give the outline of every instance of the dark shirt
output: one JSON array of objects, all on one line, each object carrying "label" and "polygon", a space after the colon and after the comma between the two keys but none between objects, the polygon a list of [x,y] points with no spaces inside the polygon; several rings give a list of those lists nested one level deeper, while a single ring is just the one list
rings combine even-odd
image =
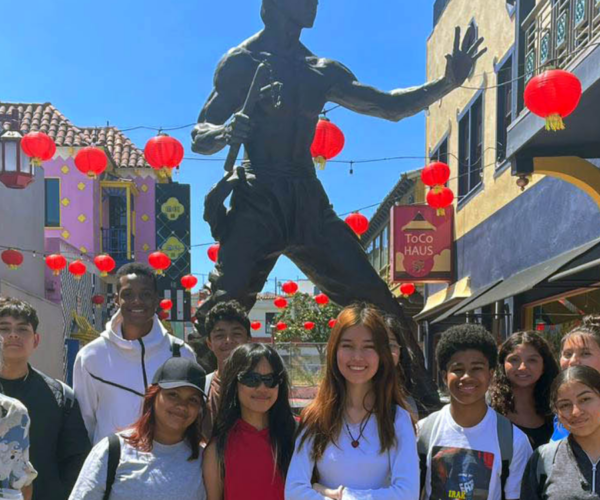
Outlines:
[{"label": "dark shirt", "polygon": [[30,460],[39,475],[33,484],[33,500],[67,500],[90,449],[89,438],[82,419],[79,407],[73,396],[73,405],[69,410],[63,386],[57,381],[30,367],[27,377],[14,380],[0,379],[4,394],[19,400],[26,406],[31,419],[30,432]]},{"label": "dark shirt", "polygon": [[537,428],[529,428],[514,424],[526,434],[530,441],[533,450],[535,450],[540,446],[548,443],[552,436],[554,431],[554,427],[552,417],[549,418],[543,425]]},{"label": "dark shirt", "polygon": [[206,414],[203,418],[202,433],[207,442],[208,442],[212,436],[213,429],[217,416],[220,403],[221,384],[221,380],[216,371],[212,379],[208,394],[206,409]]}]

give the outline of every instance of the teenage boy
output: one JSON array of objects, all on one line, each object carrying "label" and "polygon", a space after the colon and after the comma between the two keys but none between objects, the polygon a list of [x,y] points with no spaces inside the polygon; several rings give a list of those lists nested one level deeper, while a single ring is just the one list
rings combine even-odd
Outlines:
[{"label": "teenage boy", "polygon": [[251,341],[250,326],[250,321],[245,311],[238,302],[233,301],[219,303],[212,308],[208,314],[205,321],[206,340],[208,348],[213,352],[217,361],[217,369],[206,377],[205,393],[208,397],[207,406],[208,411],[203,423],[203,432],[205,436],[210,437],[212,433],[212,425],[217,413],[220,400],[220,374],[226,361],[235,348]]},{"label": "teenage boy", "polygon": [[134,423],[140,416],[144,394],[156,371],[168,358],[180,355],[187,358],[196,359],[192,349],[168,333],[155,314],[160,302],[155,275],[150,267],[141,263],[132,263],[122,266],[117,272],[117,290],[115,301],[119,309],[107,324],[106,329],[100,336],[80,350],[76,358],[73,377],[75,393],[80,405],[83,418],[91,441],[95,444],[105,437]]},{"label": "teenage boy", "polygon": [[450,499],[479,500],[519,500],[521,481],[527,461],[532,452],[529,441],[525,434],[488,406],[485,397],[497,360],[497,345],[491,334],[481,326],[473,324],[465,324],[450,328],[442,335],[436,350],[437,365],[450,394],[450,404],[418,423],[418,448],[420,457],[423,498],[427,500]]},{"label": "teenage boy", "polygon": [[38,332],[39,320],[36,312],[30,304],[14,298],[0,299],[0,336],[3,340],[2,365],[0,372],[0,383],[4,394],[20,401],[27,409],[31,420],[30,433],[30,461],[38,472],[33,495],[33,500],[63,500],[68,498],[73,487],[90,448],[90,444],[80,411],[71,388],[35,369],[29,363],[29,359],[40,343],[40,336]]}]

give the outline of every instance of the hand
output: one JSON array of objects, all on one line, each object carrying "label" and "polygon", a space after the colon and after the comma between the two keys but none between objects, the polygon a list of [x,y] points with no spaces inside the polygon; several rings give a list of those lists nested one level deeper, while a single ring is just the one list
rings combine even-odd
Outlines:
[{"label": "hand", "polygon": [[324,486],[319,483],[314,483],[312,486],[315,491],[328,498],[335,500],[342,500],[343,491],[345,486],[340,486],[336,489],[331,489]]},{"label": "hand", "polygon": [[252,127],[249,116],[239,112],[234,114],[230,121],[225,126],[224,134],[227,144],[240,144],[246,141],[249,137]]},{"label": "hand", "polygon": [[452,54],[445,55],[447,61],[445,77],[455,88],[463,84],[471,72],[476,62],[487,50],[487,48],[477,51],[485,39],[482,37],[476,40],[470,47],[466,46],[473,37],[475,28],[472,24],[467,31],[461,45],[460,40],[461,31],[460,27],[455,27],[455,36],[453,50]]}]

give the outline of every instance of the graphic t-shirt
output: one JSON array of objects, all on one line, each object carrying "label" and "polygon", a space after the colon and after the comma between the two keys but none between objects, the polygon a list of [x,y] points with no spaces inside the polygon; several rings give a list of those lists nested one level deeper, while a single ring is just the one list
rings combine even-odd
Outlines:
[{"label": "graphic t-shirt", "polygon": [[25,406],[19,401],[0,394],[0,498],[15,499],[22,498],[20,491],[23,487],[29,486],[38,474],[29,461],[29,432],[30,420]]},{"label": "graphic t-shirt", "polygon": [[[501,455],[497,432],[497,413],[490,408],[481,422],[473,427],[467,428],[459,426],[450,415],[450,405],[443,408],[431,435],[431,446],[427,456],[427,472],[424,498],[428,500],[501,500]],[[506,499],[519,499],[521,479],[528,459],[532,452],[527,436],[513,425],[513,457],[510,468],[510,472],[505,488]]]}]

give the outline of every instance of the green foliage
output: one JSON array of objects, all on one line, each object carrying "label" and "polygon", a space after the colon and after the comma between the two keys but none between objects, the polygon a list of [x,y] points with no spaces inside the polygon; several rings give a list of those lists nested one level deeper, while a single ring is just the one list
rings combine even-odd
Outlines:
[{"label": "green foliage", "polygon": [[[274,330],[276,337],[276,342],[292,342],[325,343],[328,341],[331,330],[328,324],[330,320],[336,318],[341,310],[341,307],[331,302],[324,306],[318,306],[311,295],[299,292],[288,298],[288,307],[281,312],[275,319],[275,323],[282,321],[287,324],[287,329],[283,331],[278,331]],[[304,329],[304,322],[311,321],[315,323],[315,327],[311,330]]]}]

